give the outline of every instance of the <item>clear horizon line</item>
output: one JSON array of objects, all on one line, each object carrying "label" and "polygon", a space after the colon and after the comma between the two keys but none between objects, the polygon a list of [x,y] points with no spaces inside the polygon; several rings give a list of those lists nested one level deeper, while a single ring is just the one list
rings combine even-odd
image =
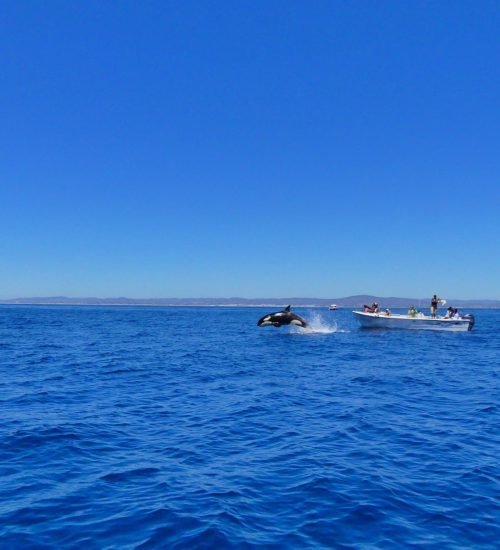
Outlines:
[{"label": "clear horizon line", "polygon": [[[222,296],[192,297],[187,296],[177,297],[165,296],[167,297],[145,297],[111,296],[102,297],[100,296],[68,296],[62,295],[40,296],[19,296],[10,298],[6,297],[0,298],[0,302],[6,302],[34,300],[69,300],[73,301],[84,300],[91,300],[108,301],[112,300],[145,301],[160,301],[171,300],[176,302],[183,301],[208,301],[212,300],[217,301],[240,300],[254,302],[262,300],[267,301],[273,300],[279,302],[290,300],[332,301],[339,300],[346,300],[358,298],[374,298],[388,300],[419,300],[421,301],[430,300],[430,297],[400,296],[383,296],[375,294],[352,294],[352,295],[332,297],[295,296],[267,297],[262,296],[254,298],[250,298],[243,296],[232,296],[226,297]],[[449,300],[475,302],[500,302],[500,298],[466,298],[454,297],[445,299]]]}]

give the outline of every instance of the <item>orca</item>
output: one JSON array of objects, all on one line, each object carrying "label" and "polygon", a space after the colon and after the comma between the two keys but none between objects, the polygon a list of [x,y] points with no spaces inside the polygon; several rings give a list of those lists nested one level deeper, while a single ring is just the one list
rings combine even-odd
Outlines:
[{"label": "orca", "polygon": [[269,326],[280,327],[284,325],[294,325],[299,326],[303,328],[308,327],[307,322],[298,315],[290,312],[290,304],[284,310],[277,312],[270,313],[261,318],[256,324],[260,327],[265,326]]}]

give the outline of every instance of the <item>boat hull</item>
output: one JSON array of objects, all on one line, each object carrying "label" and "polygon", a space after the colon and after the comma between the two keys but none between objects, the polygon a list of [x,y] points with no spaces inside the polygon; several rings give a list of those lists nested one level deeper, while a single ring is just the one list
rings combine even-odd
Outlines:
[{"label": "boat hull", "polygon": [[470,319],[454,319],[434,318],[422,316],[413,317],[404,315],[379,313],[380,314],[353,311],[353,313],[360,323],[363,328],[421,330],[442,330],[456,332],[462,332],[471,330],[474,322]]}]

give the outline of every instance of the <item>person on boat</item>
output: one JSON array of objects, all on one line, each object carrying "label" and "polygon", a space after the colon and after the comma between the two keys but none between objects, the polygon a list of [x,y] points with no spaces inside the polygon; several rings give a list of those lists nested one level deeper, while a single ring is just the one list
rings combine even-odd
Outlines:
[{"label": "person on boat", "polygon": [[408,316],[415,317],[417,314],[417,310],[415,306],[413,305],[412,304],[409,308],[408,312]]},{"label": "person on boat", "polygon": [[458,311],[458,308],[455,308],[450,306],[450,307],[447,308],[447,312],[444,317],[444,318],[449,319],[460,319],[460,315]]},{"label": "person on boat", "polygon": [[392,313],[390,309],[386,308],[385,310],[385,314],[388,316],[390,316]]},{"label": "person on boat", "polygon": [[436,294],[434,294],[431,300],[430,312],[432,318],[436,318],[437,311],[439,303],[439,299]]},{"label": "person on boat", "polygon": [[379,309],[378,303],[374,302],[371,306],[366,305],[366,304],[362,307],[365,309],[363,309],[365,313],[379,313],[380,311],[380,307]]}]

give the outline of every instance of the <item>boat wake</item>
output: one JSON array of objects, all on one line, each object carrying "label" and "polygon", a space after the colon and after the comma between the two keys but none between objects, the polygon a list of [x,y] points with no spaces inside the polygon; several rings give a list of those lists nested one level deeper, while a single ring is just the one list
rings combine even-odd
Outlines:
[{"label": "boat wake", "polygon": [[313,313],[311,316],[306,318],[308,326],[304,328],[300,327],[293,327],[293,332],[298,334],[302,334],[306,335],[311,334],[324,334],[339,333],[350,332],[339,328],[336,322],[332,323],[325,321],[322,316],[318,313]]}]

